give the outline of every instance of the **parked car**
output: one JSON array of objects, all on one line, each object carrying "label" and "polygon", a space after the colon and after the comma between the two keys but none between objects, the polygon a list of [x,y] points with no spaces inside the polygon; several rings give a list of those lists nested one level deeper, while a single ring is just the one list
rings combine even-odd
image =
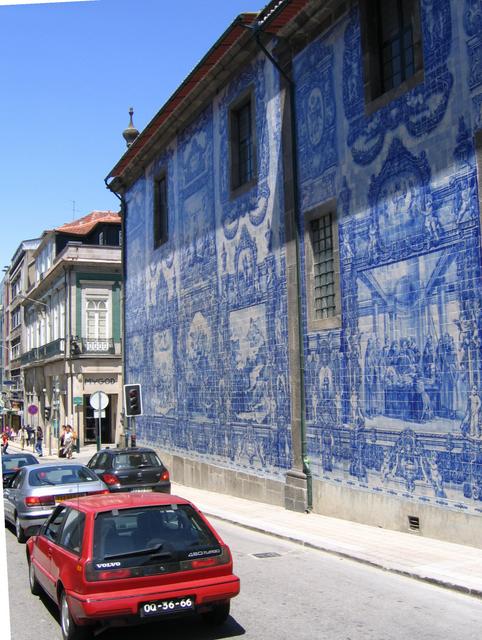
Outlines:
[{"label": "parked car", "polygon": [[171,487],[169,472],[153,449],[142,447],[126,448],[104,449],[95,454],[86,465],[101,478],[112,492],[117,491],[158,491],[170,493]]},{"label": "parked car", "polygon": [[25,542],[26,538],[36,532],[53,510],[58,503],[68,498],[78,497],[93,493],[108,493],[107,487],[92,471],[83,465],[66,463],[67,464],[56,464],[30,465],[20,468],[14,476],[8,481],[3,493],[4,499],[4,514],[5,520],[15,525],[16,535],[19,542]]},{"label": "parked car", "polygon": [[39,464],[39,460],[32,454],[26,453],[18,453],[14,454],[4,454],[1,456],[2,466],[2,477],[4,486],[6,486],[8,480],[22,467],[34,464]]},{"label": "parked car", "polygon": [[234,574],[230,550],[207,520],[193,504],[179,497],[151,492],[147,493],[120,493],[69,500],[58,506],[36,535],[27,541],[27,556],[31,592],[38,595],[43,589],[59,607],[63,640],[77,640],[87,634],[106,627],[141,623],[176,615],[201,614],[208,623],[222,624],[229,616],[230,602],[240,591],[239,578]]}]

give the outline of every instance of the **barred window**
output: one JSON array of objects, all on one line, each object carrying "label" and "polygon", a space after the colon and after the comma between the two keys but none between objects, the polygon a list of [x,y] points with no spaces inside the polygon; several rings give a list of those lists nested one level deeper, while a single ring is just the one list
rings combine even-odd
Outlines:
[{"label": "barred window", "polygon": [[334,260],[333,243],[332,219],[332,214],[328,213],[310,222],[313,252],[314,286],[313,304],[314,304],[315,319],[325,319],[336,315],[335,286]]},{"label": "barred window", "polygon": [[256,156],[255,133],[254,102],[250,92],[232,106],[230,112],[230,133],[231,181],[231,190],[234,191],[246,185],[252,184],[256,177]]},{"label": "barred window", "polygon": [[162,244],[167,241],[168,233],[168,211],[167,188],[167,179],[165,174],[156,178],[154,182],[154,226],[153,230],[154,240],[154,248],[158,247]]},{"label": "barred window", "polygon": [[361,22],[363,39],[366,97],[371,100],[399,87],[423,69],[422,48],[422,35],[420,13],[420,0],[361,0]]}]

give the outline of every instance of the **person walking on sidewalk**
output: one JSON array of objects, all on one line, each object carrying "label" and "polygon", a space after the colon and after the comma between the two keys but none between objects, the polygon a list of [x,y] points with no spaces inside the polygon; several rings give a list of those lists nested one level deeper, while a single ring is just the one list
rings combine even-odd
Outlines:
[{"label": "person walking on sidewalk", "polygon": [[59,452],[58,454],[60,458],[62,458],[66,457],[65,454],[65,448],[64,450],[65,442],[65,437],[67,430],[67,426],[63,424],[59,440]]},{"label": "person walking on sidewalk", "polygon": [[24,425],[22,425],[20,429],[18,434],[19,436],[20,445],[22,450],[24,450],[26,444],[28,444],[28,433]]},{"label": "person walking on sidewalk", "polygon": [[63,451],[65,457],[71,459],[72,457],[72,453],[74,442],[74,437],[72,427],[67,424],[65,433],[63,439]]},{"label": "person walking on sidewalk", "polygon": [[2,453],[4,454],[8,453],[7,452],[9,441],[9,439],[8,434],[6,430],[4,430],[2,434]]},{"label": "person walking on sidewalk", "polygon": [[40,458],[43,456],[42,448],[43,436],[43,430],[41,426],[39,425],[36,430],[36,439],[35,450]]}]

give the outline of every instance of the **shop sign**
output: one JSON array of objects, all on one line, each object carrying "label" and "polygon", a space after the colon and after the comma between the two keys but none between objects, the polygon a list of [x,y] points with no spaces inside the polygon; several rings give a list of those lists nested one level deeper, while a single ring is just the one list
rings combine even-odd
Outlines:
[{"label": "shop sign", "polygon": [[116,377],[96,378],[86,378],[88,377],[84,378],[84,384],[105,384],[107,385],[112,384],[116,384],[117,383],[117,379]]},{"label": "shop sign", "polygon": [[74,396],[73,399],[73,404],[77,406],[83,405],[83,397],[81,396]]}]

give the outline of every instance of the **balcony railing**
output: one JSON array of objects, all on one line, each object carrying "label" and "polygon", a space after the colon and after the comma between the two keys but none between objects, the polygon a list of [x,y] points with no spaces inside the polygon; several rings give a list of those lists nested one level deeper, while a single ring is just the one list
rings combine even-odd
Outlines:
[{"label": "balcony railing", "polygon": [[80,341],[81,354],[115,354],[115,345],[113,339],[98,339],[82,338]]},{"label": "balcony railing", "polygon": [[56,340],[35,348],[23,354],[20,359],[21,364],[24,365],[37,361],[45,360],[60,354],[63,354],[65,350],[65,341],[62,337]]}]

